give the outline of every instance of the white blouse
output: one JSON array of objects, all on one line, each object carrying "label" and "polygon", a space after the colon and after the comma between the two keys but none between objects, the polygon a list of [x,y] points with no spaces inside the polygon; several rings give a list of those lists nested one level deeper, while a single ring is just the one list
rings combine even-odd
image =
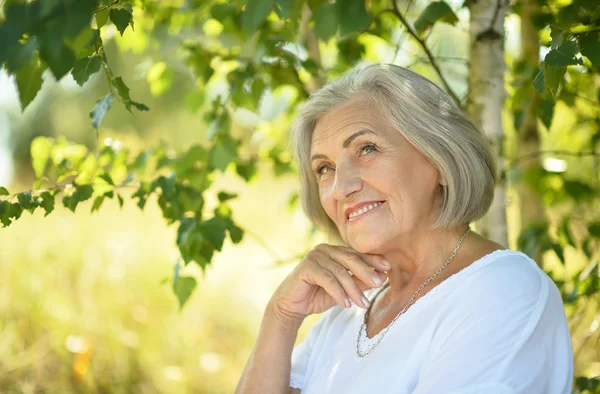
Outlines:
[{"label": "white blouse", "polygon": [[[355,349],[358,332],[364,318],[364,309],[354,305],[350,308],[334,307],[325,312],[309,331],[305,340],[293,349],[290,386],[301,389],[302,394],[363,394],[367,393],[422,394],[567,394],[571,392],[573,377],[573,350],[561,296],[554,282],[525,254],[509,250],[496,250],[443,281],[415,302],[390,328],[379,345],[366,358],[358,358]],[[363,329],[360,344],[361,354],[378,340],[383,331],[369,340]],[[370,301],[379,289],[370,289],[366,294]]]}]

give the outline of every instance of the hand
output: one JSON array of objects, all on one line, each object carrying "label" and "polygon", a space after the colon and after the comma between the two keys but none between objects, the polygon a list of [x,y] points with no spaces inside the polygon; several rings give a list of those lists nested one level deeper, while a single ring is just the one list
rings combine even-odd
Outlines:
[{"label": "hand", "polygon": [[392,268],[381,255],[363,254],[349,247],[324,244],[320,244],[310,251],[305,257],[285,279],[276,290],[269,303],[270,310],[278,319],[287,324],[299,326],[307,315],[324,312],[337,304],[346,307],[351,307],[350,300],[364,308],[368,308],[369,304],[364,294],[365,290],[381,286],[385,280],[387,275],[384,271]]}]

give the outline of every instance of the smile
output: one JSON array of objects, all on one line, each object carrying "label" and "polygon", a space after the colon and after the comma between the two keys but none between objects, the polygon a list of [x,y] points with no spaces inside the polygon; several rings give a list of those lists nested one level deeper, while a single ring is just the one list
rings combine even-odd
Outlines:
[{"label": "smile", "polygon": [[351,212],[348,216],[348,222],[354,221],[361,217],[362,217],[373,211],[384,203],[386,201],[381,201],[370,205],[360,209],[354,212]]}]

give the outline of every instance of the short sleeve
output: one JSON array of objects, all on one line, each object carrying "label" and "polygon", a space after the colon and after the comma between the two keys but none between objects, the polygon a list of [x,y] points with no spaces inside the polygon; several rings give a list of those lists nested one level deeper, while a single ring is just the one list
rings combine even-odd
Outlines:
[{"label": "short sleeve", "polygon": [[320,336],[324,329],[331,319],[331,315],[334,309],[341,308],[336,306],[323,313],[317,321],[309,330],[303,342],[299,344],[293,349],[291,359],[290,387],[297,388],[303,390],[305,379],[313,351]]},{"label": "short sleeve", "polygon": [[461,284],[460,289],[451,295],[449,300],[453,303],[437,330],[421,369],[418,382],[412,394],[521,394],[557,394],[570,393],[573,376],[573,357],[571,341],[563,305],[558,289],[548,276],[536,266],[533,260],[517,255],[493,263],[470,276]]}]

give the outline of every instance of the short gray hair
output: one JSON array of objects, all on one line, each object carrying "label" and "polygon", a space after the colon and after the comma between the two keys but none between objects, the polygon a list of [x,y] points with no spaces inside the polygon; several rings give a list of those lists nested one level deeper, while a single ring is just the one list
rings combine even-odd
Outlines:
[{"label": "short gray hair", "polygon": [[447,229],[466,224],[483,216],[491,206],[497,177],[497,168],[492,149],[482,132],[467,114],[439,87],[421,75],[402,67],[389,64],[374,64],[365,66],[359,64],[311,95],[299,111],[292,125],[291,141],[295,158],[297,162],[301,184],[301,200],[304,211],[316,226],[341,239],[337,226],[327,215],[321,205],[317,181],[310,164],[310,156],[312,135],[317,122],[322,116],[360,95],[369,94],[385,119],[391,125],[436,167],[445,183],[441,195],[439,214],[432,227]]}]

